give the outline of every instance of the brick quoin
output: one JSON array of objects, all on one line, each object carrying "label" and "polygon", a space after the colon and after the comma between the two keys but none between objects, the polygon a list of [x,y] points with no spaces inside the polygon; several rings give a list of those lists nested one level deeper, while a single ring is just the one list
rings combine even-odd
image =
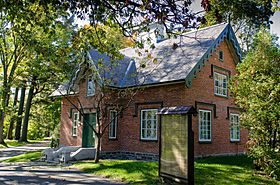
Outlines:
[{"label": "brick quoin", "polygon": [[[135,103],[154,102],[163,102],[164,107],[172,106],[197,105],[197,110],[204,109],[212,111],[212,141],[209,143],[200,143],[198,137],[198,115],[192,117],[194,136],[194,149],[195,156],[221,155],[245,153],[245,144],[248,139],[248,135],[247,131],[241,127],[240,142],[230,142],[230,122],[227,117],[228,113],[239,113],[239,111],[234,103],[234,99],[228,90],[228,97],[214,96],[214,80],[211,76],[212,70],[228,76],[228,79],[236,74],[236,65],[234,62],[233,57],[225,40],[223,41],[210,56],[209,60],[205,62],[205,65],[192,81],[192,88],[187,88],[184,82],[179,82],[175,84],[161,85],[145,87],[143,90],[137,93],[134,99],[134,103],[131,103],[124,111],[121,117],[118,117],[117,134],[117,139],[113,140],[109,140],[108,133],[108,129],[102,138],[101,145],[102,152],[135,152],[159,154],[159,141],[140,141],[140,110],[148,108],[160,108],[161,104],[139,104],[137,114],[135,117]],[[76,138],[71,135],[72,121],[69,115],[69,110],[74,107],[67,101],[65,97],[62,97],[60,140],[60,146],[80,146],[82,139],[82,123],[78,127],[78,134]],[[89,112],[94,112],[93,107],[93,97],[86,97],[86,79],[80,83],[78,96],[83,106]],[[220,61],[217,54],[222,50],[224,54],[224,60]],[[70,99],[78,105],[76,97],[72,96]],[[216,104],[216,117],[214,117],[214,108],[211,104]],[[196,103],[197,102],[203,102],[209,104]],[[218,66],[213,68],[211,65]]]}]

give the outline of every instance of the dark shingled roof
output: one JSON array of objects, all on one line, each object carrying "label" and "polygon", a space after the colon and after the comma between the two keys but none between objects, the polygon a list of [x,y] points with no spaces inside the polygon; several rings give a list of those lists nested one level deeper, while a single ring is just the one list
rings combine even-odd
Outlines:
[{"label": "dark shingled roof", "polygon": [[[209,58],[211,53],[220,43],[225,37],[229,37],[229,33],[234,36],[234,34],[230,25],[224,23],[189,32],[175,38],[168,39],[156,44],[154,49],[150,50],[150,60],[147,60],[147,54],[143,50],[141,56],[139,56],[138,51],[133,48],[127,48],[120,51],[124,56],[124,59],[120,61],[112,67],[111,66],[107,72],[101,72],[103,77],[112,79],[110,86],[120,88],[143,85],[149,85],[167,82],[171,82],[181,80],[185,80],[189,77],[195,75],[196,71],[200,70],[204,62]],[[91,50],[89,53],[92,60],[97,64],[96,61],[101,58],[103,59],[105,65],[110,65],[109,57],[104,54],[99,54],[96,50]],[[236,41],[235,46],[237,50],[237,54],[241,57],[240,53],[240,49],[235,37],[232,40]],[[156,58],[155,62],[151,61]],[[144,63],[144,67],[142,67]]]},{"label": "dark shingled roof", "polygon": [[[225,23],[220,24],[204,28],[189,32],[175,38],[168,39],[156,44],[154,49],[153,49],[148,52],[141,50],[142,54],[140,57],[136,48],[127,48],[120,51],[124,55],[123,59],[117,62],[111,62],[109,57],[105,54],[101,54],[92,48],[88,53],[91,60],[91,64],[93,64],[97,70],[101,79],[106,79],[110,82],[109,86],[119,88],[123,88],[144,85],[150,85],[168,82],[185,81],[187,87],[191,87],[193,78],[196,74],[203,67],[205,62],[209,59],[211,53],[214,52],[216,47],[226,38],[232,43],[236,51],[237,56],[241,59],[241,50],[234,33],[230,25]],[[98,69],[98,60],[102,60],[102,68]],[[149,52],[149,61],[147,58]]]}]

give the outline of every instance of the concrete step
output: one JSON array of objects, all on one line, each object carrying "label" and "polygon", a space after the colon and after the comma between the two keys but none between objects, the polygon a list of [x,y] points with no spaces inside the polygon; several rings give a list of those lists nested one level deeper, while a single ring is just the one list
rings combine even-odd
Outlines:
[{"label": "concrete step", "polygon": [[93,159],[94,159],[96,150],[96,148],[81,148],[76,151],[74,152],[71,152],[70,157],[75,160]]}]

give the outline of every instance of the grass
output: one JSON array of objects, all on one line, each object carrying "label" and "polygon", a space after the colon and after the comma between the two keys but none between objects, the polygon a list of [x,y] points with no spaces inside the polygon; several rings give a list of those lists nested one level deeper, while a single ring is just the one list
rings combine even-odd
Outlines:
[{"label": "grass", "polygon": [[156,162],[146,162],[126,160],[103,160],[99,162],[101,163],[96,164],[93,162],[80,162],[73,165],[83,171],[90,173],[94,173],[94,174],[113,179],[122,181],[123,182],[137,184],[155,184],[159,181],[157,177],[158,173],[157,169],[158,167],[158,163]]},{"label": "grass", "polygon": [[250,185],[254,184],[263,185],[267,185],[280,184],[279,181],[274,180],[263,175],[255,173],[252,169],[253,165],[253,161],[249,157],[245,156],[238,156],[216,157],[212,157],[201,159],[196,161],[195,166],[195,180],[196,184],[210,185],[214,184],[233,185]]},{"label": "grass", "polygon": [[[249,185],[253,184],[264,185],[280,184],[279,181],[274,180],[259,174],[254,174],[254,171],[252,169],[252,160],[245,156],[229,156],[225,157],[211,157],[197,160],[195,163],[195,185],[213,185],[217,184],[228,185]],[[73,166],[80,169],[83,171],[110,178],[122,181],[122,182],[136,184],[159,184],[158,175],[158,162],[145,162],[125,160],[102,160],[99,164],[89,161],[77,163]]]},{"label": "grass", "polygon": [[19,155],[12,157],[3,161],[4,162],[28,162],[35,161],[39,160],[42,156],[42,152],[38,151],[34,152],[29,152]]},{"label": "grass", "polygon": [[[6,143],[8,147],[14,147],[23,146],[27,144],[35,143],[41,140],[28,140],[28,142],[19,142],[16,140],[5,140],[5,144]],[[6,146],[5,146],[1,144],[0,143],[0,148],[6,148]]]}]

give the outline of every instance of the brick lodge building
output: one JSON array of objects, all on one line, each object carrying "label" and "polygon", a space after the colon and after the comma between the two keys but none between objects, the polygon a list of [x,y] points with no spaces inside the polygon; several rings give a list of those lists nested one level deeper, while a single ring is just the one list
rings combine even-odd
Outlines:
[{"label": "brick lodge building", "polygon": [[[158,60],[155,63],[151,62],[147,63],[144,68],[140,68],[145,57],[139,57],[135,49],[129,48],[120,51],[125,57],[111,70],[97,74],[113,79],[109,86],[113,91],[141,87],[140,91],[133,97],[133,101],[119,115],[113,106],[108,106],[108,117],[113,119],[101,140],[101,153],[104,158],[147,159],[157,159],[159,152],[159,117],[157,113],[162,107],[193,106],[197,110],[197,114],[192,116],[192,128],[194,132],[194,153],[196,157],[200,157],[212,155],[228,155],[244,153],[248,135],[247,130],[239,127],[239,117],[240,109],[235,105],[234,100],[228,88],[230,79],[236,74],[236,65],[241,59],[241,50],[231,26],[227,24],[220,24],[185,33],[182,37],[167,39],[160,37],[150,55]],[[98,83],[93,78],[93,73],[87,71],[87,66],[76,73],[75,83],[76,87],[75,93],[69,94],[54,92],[52,96],[61,96],[61,113],[60,146],[72,146],[95,147],[94,133],[82,122],[86,119],[96,125],[96,111],[93,106],[98,89]],[[105,65],[109,65],[109,57],[94,50],[89,50],[90,65],[95,66],[98,72],[97,62],[101,57]],[[78,107],[82,105],[86,116],[82,117],[69,100],[75,103]]]}]

